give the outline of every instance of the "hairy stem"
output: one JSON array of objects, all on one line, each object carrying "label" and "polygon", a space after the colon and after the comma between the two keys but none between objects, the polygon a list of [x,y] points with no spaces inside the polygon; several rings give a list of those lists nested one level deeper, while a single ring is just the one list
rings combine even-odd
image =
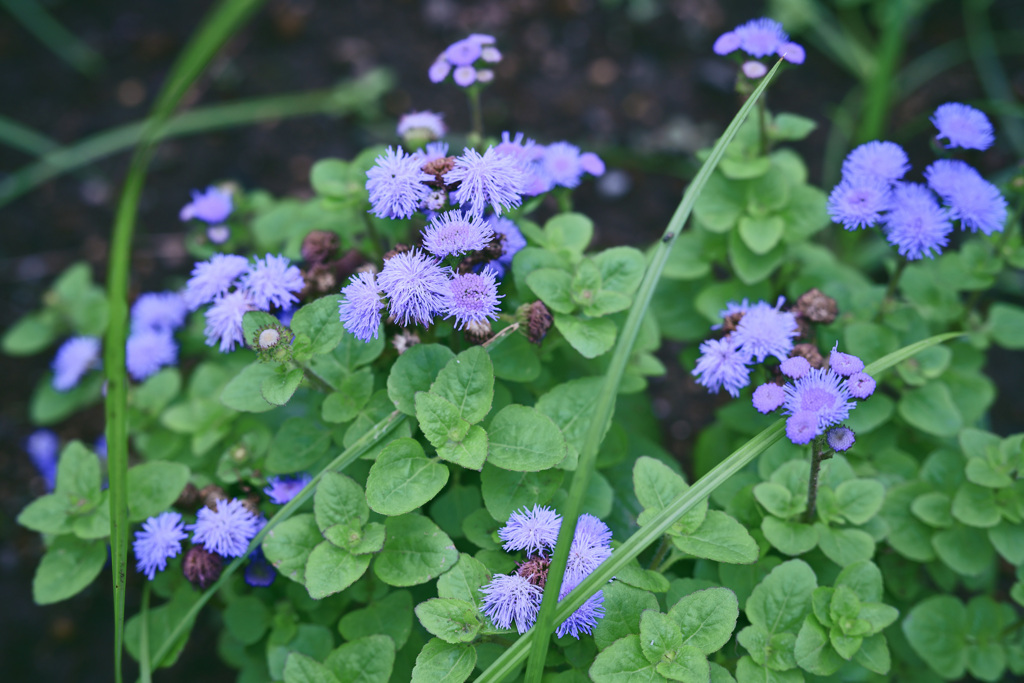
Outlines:
[{"label": "hairy stem", "polygon": [[815,437],[812,448],[812,457],[808,488],[808,493],[807,508],[804,515],[804,522],[810,524],[814,522],[819,481],[820,468],[823,461],[831,458],[833,453],[827,445],[823,436]]}]

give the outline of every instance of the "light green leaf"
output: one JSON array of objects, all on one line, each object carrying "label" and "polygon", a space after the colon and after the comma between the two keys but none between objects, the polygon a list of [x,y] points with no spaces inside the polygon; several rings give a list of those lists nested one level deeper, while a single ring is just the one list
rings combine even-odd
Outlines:
[{"label": "light green leaf", "polygon": [[538,471],[550,468],[562,461],[566,454],[565,440],[560,430],[549,418],[533,408],[512,404],[504,408],[493,418],[488,431],[488,462],[500,468],[517,471]]},{"label": "light green leaf", "polygon": [[487,433],[478,425],[473,425],[461,441],[449,441],[445,444],[437,448],[437,455],[442,459],[459,465],[465,468],[479,471],[484,465],[488,450],[488,440]]},{"label": "light green leaf", "polygon": [[327,541],[322,541],[310,552],[305,569],[305,584],[312,599],[318,600],[341,591],[348,587],[363,575],[370,563],[371,555],[354,555]]},{"label": "light green leaf", "polygon": [[787,521],[767,515],[762,521],[761,528],[766,540],[774,547],[785,555],[795,556],[808,552],[818,545],[818,531],[814,526],[796,521]]},{"label": "light green leaf", "polygon": [[885,636],[880,633],[865,639],[854,657],[854,661],[870,671],[883,676],[889,673],[891,666],[891,659]]},{"label": "light green leaf", "polygon": [[269,403],[275,406],[285,405],[289,401],[303,379],[304,373],[302,368],[289,368],[284,365],[280,365],[275,370],[273,374],[268,377],[264,378],[260,386],[260,395]]},{"label": "light green leaf", "polygon": [[967,660],[967,644],[964,629],[968,622],[966,608],[957,598],[945,595],[933,595],[912,608],[902,623],[902,629],[913,649],[932,670],[947,680],[957,680],[965,674]]},{"label": "light green leaf", "polygon": [[474,647],[464,644],[453,644],[447,643],[438,638],[431,638],[418,654],[412,673],[411,683],[463,683],[473,671],[477,657]]},{"label": "light green leaf", "polygon": [[[643,276],[646,260],[642,252],[632,247],[622,246],[609,248],[590,257],[600,270],[602,288],[631,296],[639,286]],[[676,249],[680,248],[677,243]]]},{"label": "light green leaf", "polygon": [[43,556],[33,578],[32,595],[34,602],[39,605],[44,605],[59,602],[75,595],[92,583],[102,570],[107,558],[106,542],[101,540],[83,540],[71,535],[63,535],[54,539]]},{"label": "light green leaf", "polygon": [[881,482],[873,479],[854,479],[841,483],[835,490],[836,501],[843,516],[851,523],[857,525],[864,524],[878,513],[884,503],[885,487]]},{"label": "light green leaf", "polygon": [[298,514],[282,522],[269,531],[262,544],[264,555],[282,575],[301,584],[305,584],[305,567],[311,552],[323,539],[312,514]]},{"label": "light green leaf", "polygon": [[134,522],[141,521],[167,510],[179,496],[189,480],[190,470],[185,464],[163,461],[156,461],[136,465],[128,470],[127,487],[128,519]]},{"label": "light green leaf", "polygon": [[593,237],[593,223],[590,218],[582,213],[558,213],[544,224],[544,232],[548,249],[557,252],[561,251],[573,257],[580,257]]},{"label": "light green leaf", "polygon": [[969,526],[983,528],[995,527],[1001,521],[1001,515],[996,503],[995,492],[991,489],[968,482],[964,482],[958,489],[953,498],[951,512],[956,519]]},{"label": "light green leaf", "polygon": [[655,671],[654,665],[646,659],[640,645],[639,635],[630,634],[610,645],[598,654],[588,672],[591,680],[595,683],[653,682],[664,679]]},{"label": "light green leaf", "polygon": [[462,418],[472,424],[478,423],[490,412],[493,398],[494,386],[493,367],[488,353],[483,347],[473,346],[449,361],[439,373],[430,390],[434,394],[442,397],[457,407]]},{"label": "light green leaf", "polygon": [[411,416],[417,415],[414,400],[416,392],[428,391],[438,374],[455,355],[448,347],[437,344],[418,344],[409,349],[396,360],[388,377],[388,396],[400,411]]},{"label": "light green leaf", "polygon": [[384,547],[374,563],[374,572],[379,579],[388,585],[402,587],[422,584],[448,571],[458,559],[459,554],[449,537],[429,519],[415,514],[408,514],[389,518],[385,521],[386,538]]},{"label": "light green leaf", "polygon": [[366,501],[375,512],[390,516],[405,514],[427,503],[437,495],[448,481],[449,471],[446,466],[428,459],[419,443],[413,439],[395,439],[386,446],[370,470],[366,488]]},{"label": "light green leaf", "polygon": [[612,320],[605,318],[584,319],[571,315],[559,314],[554,316],[554,326],[565,338],[573,348],[586,358],[595,358],[608,352],[614,344],[617,333],[617,326]]},{"label": "light green leaf", "polygon": [[390,636],[377,634],[366,636],[341,645],[328,655],[324,663],[333,673],[341,683],[386,683],[391,676],[396,654],[396,645]]},{"label": "light green leaf", "polygon": [[724,512],[709,509],[701,526],[693,534],[672,537],[673,544],[680,550],[696,557],[701,557],[719,562],[746,564],[756,562],[759,554],[757,543],[742,524]]},{"label": "light green leaf", "polygon": [[219,395],[220,402],[227,407],[237,411],[258,413],[272,410],[275,406],[267,401],[263,396],[261,390],[264,382],[272,379],[276,373],[275,364],[257,361],[247,366],[226,385]]},{"label": "light green leaf", "polygon": [[606,615],[598,623],[593,632],[594,641],[599,650],[603,650],[616,641],[631,634],[640,634],[640,618],[644,610],[658,610],[658,599],[651,593],[615,581],[602,588]]},{"label": "light green leaf", "polygon": [[787,631],[795,634],[801,627],[805,616],[810,613],[812,593],[817,586],[817,580],[813,570],[803,560],[790,560],[774,568],[754,590],[746,603],[745,611],[751,623],[762,628],[769,634]]},{"label": "light green leaf", "polygon": [[[645,521],[665,508],[670,502],[690,488],[683,478],[664,463],[648,456],[642,456],[636,460],[633,469],[634,492],[645,511],[638,518],[637,523],[643,527]],[[673,527],[673,531],[683,534],[691,534],[697,531],[705,521],[708,508],[707,500],[703,500],[685,513]]]},{"label": "light green leaf", "polygon": [[479,591],[480,587],[489,581],[490,574],[483,564],[468,554],[462,553],[456,565],[448,572],[439,577],[437,584],[438,597],[474,602],[478,607],[482,602],[482,596]]},{"label": "light green leaf", "polygon": [[552,312],[568,314],[572,313],[576,307],[572,294],[572,275],[567,271],[555,268],[540,268],[531,272],[526,279],[527,284]]},{"label": "light green leaf", "polygon": [[965,576],[978,576],[990,568],[995,558],[995,553],[986,535],[972,528],[957,524],[950,528],[936,532],[932,537],[932,544],[936,553],[945,564],[958,573]]},{"label": "light green leaf", "polygon": [[547,504],[563,480],[563,471],[554,469],[549,469],[536,472],[519,472],[506,470],[487,463],[481,473],[481,493],[488,513],[496,520],[507,520],[512,512],[523,507]]},{"label": "light green leaf", "polygon": [[682,647],[683,642],[679,627],[670,617],[655,610],[646,610],[641,614],[640,623],[640,646],[645,658],[652,664],[656,664],[667,653],[672,652]]},{"label": "light green leaf", "polygon": [[939,381],[934,381],[925,386],[905,392],[897,405],[898,412],[910,425],[929,434],[942,437],[949,437],[957,435],[963,425],[963,420],[947,385]]},{"label": "light green leaf", "polygon": [[818,531],[819,546],[824,554],[831,560],[842,567],[860,561],[869,559],[873,556],[875,548],[875,541],[868,533],[862,530],[853,528],[835,528],[829,527],[819,522],[815,525]]},{"label": "light green leaf", "polygon": [[353,641],[370,635],[381,634],[389,637],[399,650],[404,646],[410,635],[412,627],[413,607],[412,597],[409,591],[400,590],[391,593],[371,603],[365,608],[346,612],[338,624],[339,631],[346,640]]},{"label": "light green leaf", "polygon": [[285,421],[274,437],[269,449],[266,465],[268,471],[276,473],[290,473],[305,470],[326,454],[331,442],[331,432],[320,420],[309,417],[292,417]]},{"label": "light green leaf", "polygon": [[440,396],[431,392],[419,391],[415,396],[416,416],[421,429],[428,440],[436,448],[446,445],[450,441],[458,442],[466,438],[472,424],[460,417],[459,408]]},{"label": "light green leaf", "polygon": [[843,664],[843,660],[831,645],[828,632],[818,621],[813,614],[808,614],[797,636],[794,653],[798,664],[802,669],[819,676],[829,676],[835,673]]},{"label": "light green leaf", "polygon": [[759,217],[753,217],[744,215],[739,220],[739,234],[744,243],[754,254],[763,255],[771,251],[781,240],[784,230],[784,222],[780,217],[775,215]]},{"label": "light green leaf", "polygon": [[314,512],[318,528],[323,532],[337,525],[348,524],[358,529],[369,521],[369,509],[365,500],[363,491],[359,484],[347,476],[337,472],[326,472],[317,487],[314,497]]},{"label": "light green leaf", "polygon": [[310,338],[309,352],[314,355],[330,353],[338,346],[345,334],[344,328],[339,316],[339,295],[328,295],[315,300],[299,308],[293,315],[290,326],[295,335],[304,334]]},{"label": "light green leaf", "polygon": [[270,611],[263,601],[252,595],[245,595],[232,600],[223,611],[224,624],[229,632],[244,645],[251,645],[259,641],[270,626]]},{"label": "light green leaf", "polygon": [[449,643],[468,643],[473,641],[479,633],[485,622],[475,602],[448,598],[435,598],[416,605],[415,612],[420,622],[427,631]]},{"label": "light green leaf", "polygon": [[954,522],[951,512],[951,500],[948,495],[939,491],[930,491],[915,498],[911,504],[910,509],[913,514],[924,523],[935,528],[949,528]]},{"label": "light green leaf", "polygon": [[683,597],[667,613],[678,625],[685,645],[694,647],[706,656],[720,650],[730,639],[737,622],[739,610],[737,598],[734,592],[727,588],[709,588],[704,590],[700,590]]},{"label": "light green leaf", "polygon": [[342,683],[339,679],[323,664],[308,656],[299,652],[290,652],[287,657],[283,673],[284,683]]}]

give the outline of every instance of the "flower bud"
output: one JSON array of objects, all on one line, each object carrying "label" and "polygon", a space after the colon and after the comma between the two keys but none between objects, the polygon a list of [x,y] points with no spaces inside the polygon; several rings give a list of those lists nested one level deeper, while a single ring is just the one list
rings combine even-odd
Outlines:
[{"label": "flower bud", "polygon": [[210,552],[201,546],[193,546],[184,554],[182,566],[184,575],[188,581],[200,589],[204,590],[210,586],[220,577],[223,566],[223,559],[218,555]]}]

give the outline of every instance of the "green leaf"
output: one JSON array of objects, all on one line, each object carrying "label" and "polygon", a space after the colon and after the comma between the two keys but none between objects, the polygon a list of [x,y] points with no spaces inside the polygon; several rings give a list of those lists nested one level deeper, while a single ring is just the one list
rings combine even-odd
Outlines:
[{"label": "green leaf", "polygon": [[934,528],[947,528],[953,525],[954,521],[951,512],[951,500],[949,496],[939,491],[930,491],[914,499],[910,507],[912,513],[923,522]]},{"label": "green leaf", "polygon": [[449,478],[449,471],[446,466],[428,459],[419,443],[413,439],[404,438],[391,441],[379,456],[369,472],[366,488],[366,501],[376,513],[392,516],[405,514],[429,502],[443,489]]},{"label": "green leaf", "polygon": [[708,239],[707,233],[699,230],[689,230],[675,238],[675,243],[666,262],[662,275],[663,279],[682,280],[695,280],[705,276],[711,271],[711,263],[704,257],[705,249],[705,243]]},{"label": "green leaf", "polygon": [[477,656],[475,648],[465,644],[453,644],[447,643],[438,638],[431,638],[418,654],[412,673],[411,683],[463,683],[472,673],[476,663]]},{"label": "green leaf", "polygon": [[1024,309],[1006,303],[998,302],[993,304],[989,310],[989,316],[987,324],[994,342],[1007,349],[1014,350],[1024,349]]},{"label": "green leaf", "polygon": [[691,555],[721,562],[741,564],[749,564],[757,561],[759,553],[757,543],[742,524],[724,512],[713,510],[709,510],[704,521],[696,531],[688,535],[671,537],[673,544],[680,550]]},{"label": "green leaf", "polygon": [[716,171],[709,176],[693,207],[693,214],[703,227],[712,232],[723,233],[730,231],[746,210],[746,197],[743,184],[732,182]]},{"label": "green leaf", "polygon": [[393,592],[361,609],[346,612],[338,624],[339,633],[350,642],[369,635],[378,634],[389,636],[394,642],[397,649],[402,649],[409,637],[412,629],[413,607],[411,592],[402,590]]},{"label": "green leaf", "polygon": [[258,413],[272,410],[275,406],[267,401],[263,396],[262,389],[264,382],[269,381],[276,375],[276,364],[257,361],[247,366],[224,387],[219,396],[220,402],[225,406],[237,411]]},{"label": "green leaf", "polygon": [[613,581],[602,588],[606,613],[593,630],[594,641],[598,648],[603,650],[617,640],[631,634],[639,634],[640,617],[645,610],[658,610],[658,599],[651,593]]},{"label": "green leaf", "polygon": [[59,338],[61,331],[59,317],[49,310],[44,310],[28,314],[21,318],[5,332],[0,342],[0,349],[6,354],[12,356],[30,356],[42,351]]},{"label": "green leaf", "polygon": [[736,594],[728,588],[709,588],[704,590],[700,590],[683,597],[667,613],[679,625],[684,645],[694,647],[706,656],[719,650],[728,642],[737,623],[739,608]]},{"label": "green leaf", "polygon": [[585,319],[570,315],[559,314],[554,316],[554,326],[561,333],[573,348],[585,358],[595,358],[608,352],[614,344],[617,333],[617,326],[612,320],[605,318]]},{"label": "green leaf", "polygon": [[448,571],[458,559],[459,554],[449,537],[429,519],[415,514],[408,514],[389,518],[385,521],[386,538],[384,547],[374,563],[374,572],[379,579],[388,585],[402,587],[422,584]]},{"label": "green leaf", "polygon": [[443,398],[458,408],[460,417],[471,424],[479,423],[491,411],[494,389],[494,378],[493,367],[487,351],[482,346],[473,346],[450,360],[440,372],[429,391]]},{"label": "green leaf", "polygon": [[190,475],[190,469],[185,464],[163,461],[156,461],[137,465],[129,469],[127,475],[127,488],[128,520],[134,522],[141,521],[167,510],[177,499],[188,482]]},{"label": "green leaf", "polygon": [[504,408],[495,415],[488,430],[488,462],[500,468],[516,471],[538,471],[547,469],[559,464],[566,455],[566,443],[561,431],[552,420],[533,408],[512,404]]},{"label": "green leaf", "polygon": [[402,412],[411,416],[416,416],[415,393],[422,391],[428,391],[439,373],[455,355],[448,347],[437,344],[417,344],[398,357],[392,368],[387,381],[388,395],[397,408]]},{"label": "green leaf", "polygon": [[523,335],[515,334],[507,338],[499,345],[492,348],[489,354],[491,358],[494,373],[497,378],[513,382],[531,382],[539,376],[541,369],[537,346],[532,344]]},{"label": "green leaf", "polygon": [[885,635],[877,634],[865,639],[854,657],[854,661],[870,671],[883,676],[889,673],[891,666],[891,659]]},{"label": "green leaf", "polygon": [[331,652],[323,662],[341,683],[387,683],[391,676],[396,654],[396,643],[388,635],[369,635],[343,644]]},{"label": "green leaf", "polygon": [[995,558],[995,553],[985,534],[979,532],[975,529],[958,524],[950,528],[935,533],[932,537],[932,544],[937,555],[949,567],[963,576],[978,576],[990,569]]},{"label": "green leaf", "polygon": [[960,486],[953,498],[951,511],[954,518],[971,527],[988,528],[996,526],[1001,521],[1001,515],[996,503],[995,492],[991,489],[968,482],[964,482]]},{"label": "green leaf", "polygon": [[803,669],[818,676],[829,676],[835,673],[843,664],[843,660],[831,645],[828,632],[818,621],[813,614],[807,615],[797,636],[794,653],[798,665]]},{"label": "green leaf", "polygon": [[774,547],[785,555],[795,556],[811,551],[818,543],[818,531],[814,526],[796,521],[788,521],[767,515],[762,521],[761,528],[766,540]]},{"label": "green leaf", "polygon": [[538,398],[535,405],[536,410],[550,418],[562,432],[571,451],[578,452],[583,446],[583,442],[588,425],[603,383],[603,377],[583,377],[556,385]]},{"label": "green leaf", "polygon": [[599,269],[603,289],[630,295],[634,294],[641,282],[646,264],[646,260],[642,252],[632,247],[623,246],[609,248],[590,257]]},{"label": "green leaf", "polygon": [[310,171],[310,184],[317,194],[334,198],[344,198],[349,195],[352,190],[359,189],[357,184],[354,188],[350,180],[352,174],[349,163],[340,159],[329,158],[319,160],[314,163]]},{"label": "green leaf", "polygon": [[772,515],[781,519],[785,519],[801,512],[807,506],[800,504],[801,500],[795,498],[793,492],[781,484],[771,481],[758,483],[753,489],[753,494],[756,500]]},{"label": "green leaf", "polygon": [[573,312],[576,307],[572,294],[572,275],[566,271],[555,268],[540,268],[530,272],[526,279],[527,284],[548,307],[551,311],[568,314]]},{"label": "green leaf", "polygon": [[130,406],[150,415],[157,415],[180,393],[182,384],[180,371],[176,368],[171,367],[163,369],[146,379],[142,384],[135,387],[130,396]]},{"label": "green leaf", "polygon": [[60,422],[77,411],[99,400],[104,380],[103,375],[97,372],[90,372],[85,375],[77,386],[65,392],[60,392],[52,387],[52,373],[47,373],[37,384],[29,402],[29,418],[32,424],[39,426],[49,426]]},{"label": "green leaf", "polygon": [[683,642],[679,627],[670,617],[655,610],[645,610],[641,615],[639,624],[641,649],[648,662],[655,664],[667,653],[673,652],[682,646]]},{"label": "green leaf", "polygon": [[83,540],[71,535],[62,535],[54,539],[43,556],[33,578],[32,593],[34,602],[39,605],[52,604],[72,597],[88,586],[101,572],[107,557],[106,542],[102,540]]},{"label": "green leaf", "polygon": [[466,438],[472,425],[460,416],[459,408],[447,400],[434,393],[421,391],[415,394],[416,416],[420,427],[429,442],[437,448],[444,446],[450,441],[458,442]]},{"label": "green leaf", "polygon": [[836,578],[834,583],[836,587],[843,586],[850,588],[861,601],[872,603],[882,601],[883,590],[882,575],[879,567],[869,560],[850,564],[842,570]]},{"label": "green leaf", "polygon": [[790,560],[775,567],[754,590],[746,602],[745,611],[748,618],[753,625],[761,627],[770,635],[784,631],[795,633],[802,626],[804,618],[811,611],[811,596],[817,585],[816,576],[808,564],[801,560]]},{"label": "green leaf", "polygon": [[752,659],[758,664],[774,671],[787,671],[797,667],[794,653],[795,649],[796,635],[790,632],[783,632],[771,634],[759,626],[751,625],[739,631],[737,638],[738,643],[748,651]]},{"label": "green leaf", "polygon": [[535,472],[520,472],[503,469],[487,463],[481,473],[481,492],[487,512],[496,520],[507,520],[512,512],[523,507],[547,504],[563,480],[563,471],[551,469]]},{"label": "green leaf", "polygon": [[769,253],[781,240],[784,230],[784,221],[778,216],[766,216],[760,217],[742,216],[739,220],[739,235],[745,245],[756,255],[763,255]]},{"label": "green leaf", "polygon": [[447,598],[435,598],[416,605],[415,612],[420,622],[427,631],[449,643],[468,643],[474,640],[484,625],[484,620],[476,604],[472,601]]},{"label": "green leaf", "polygon": [[58,464],[56,479],[55,494],[64,497],[68,504],[67,513],[73,516],[93,510],[99,504],[101,493],[101,480],[99,457],[78,441],[74,440],[65,445],[60,454]]},{"label": "green leaf", "polygon": [[305,584],[305,570],[308,559],[312,551],[323,539],[312,514],[298,514],[282,522],[269,531],[262,544],[264,555],[282,575],[298,583]]},{"label": "green leaf", "polygon": [[482,602],[482,596],[479,591],[480,587],[489,581],[490,573],[483,564],[468,554],[462,553],[454,567],[439,578],[437,584],[438,597],[474,602],[478,607]]},{"label": "green leaf", "polygon": [[323,664],[304,654],[297,652],[290,652],[287,657],[283,672],[284,683],[341,683],[339,679]]},{"label": "green leaf", "polygon": [[926,482],[917,481],[892,487],[887,492],[886,500],[880,513],[889,528],[887,542],[901,555],[918,562],[927,562],[936,558],[931,543],[932,530],[913,515],[910,510],[912,503],[918,495],[932,489]]},{"label": "green leaf", "polygon": [[583,214],[575,213],[560,213],[548,220],[543,227],[547,243],[547,248],[556,252],[560,251],[574,257],[580,257],[593,237],[593,223],[590,218]]},{"label": "green leaf", "polygon": [[672,658],[655,663],[655,669],[657,673],[669,679],[686,683],[705,683],[711,680],[710,666],[706,657],[695,648],[688,646],[684,646],[671,653]]},{"label": "green leaf", "polygon": [[[642,456],[636,460],[633,469],[634,492],[645,511],[637,518],[637,522],[641,527],[652,517],[658,513],[679,495],[690,488],[683,478],[662,462],[648,456]],[[708,505],[705,499],[689,510],[673,527],[673,531],[682,534],[691,534],[698,530],[704,522],[707,514]]]},{"label": "green leaf", "polygon": [[818,544],[823,553],[831,560],[840,566],[844,567],[855,562],[869,559],[873,556],[875,548],[875,542],[871,535],[861,529],[847,528],[833,528],[819,522],[815,525],[818,531]]},{"label": "green leaf", "polygon": [[478,425],[473,425],[465,437],[460,441],[449,441],[444,445],[437,448],[437,453],[440,458],[459,465],[465,468],[480,471],[484,465],[488,450],[488,440],[487,433]]},{"label": "green leaf", "polygon": [[958,599],[948,595],[933,595],[912,608],[902,623],[902,630],[913,649],[932,670],[947,680],[956,680],[965,674],[967,660],[967,643],[964,629],[968,622],[966,609]]},{"label": "green leaf", "polygon": [[359,529],[369,521],[369,511],[362,488],[353,480],[344,474],[329,471],[324,474],[317,487],[314,497],[314,513],[317,526],[327,539],[335,542],[328,530],[341,524]]},{"label": "green leaf", "polygon": [[774,116],[768,128],[768,134],[771,139],[781,141],[798,141],[804,139],[817,128],[817,123],[812,119],[789,113],[779,113]]},{"label": "green leaf", "polygon": [[656,681],[661,677],[654,671],[654,665],[646,659],[640,645],[639,635],[631,634],[616,641],[598,654],[588,672],[591,680],[595,683],[627,683],[627,681]]},{"label": "green leaf", "polygon": [[291,329],[296,335],[303,334],[310,338],[310,353],[316,355],[328,353],[334,350],[341,341],[345,333],[339,315],[339,295],[328,295],[315,300],[301,307],[294,313],[290,325]]},{"label": "green leaf", "polygon": [[729,261],[740,281],[748,285],[759,283],[767,278],[782,264],[786,251],[784,245],[778,244],[767,252],[763,254],[756,253],[747,246],[737,231],[730,234],[728,248]]},{"label": "green leaf", "polygon": [[[187,642],[194,620],[188,617],[188,613],[200,596],[191,585],[180,586],[168,602],[149,610],[147,623],[150,652],[154,653],[163,647],[168,646],[167,654],[158,661],[151,661],[152,668],[169,667],[174,663]],[[136,660],[140,658],[141,642],[142,612],[131,617],[125,625],[124,634],[125,647]],[[175,627],[184,622],[185,627],[172,645],[167,646],[166,641]]]},{"label": "green leaf", "polygon": [[371,555],[354,555],[340,548],[328,541],[323,541],[313,548],[309,554],[305,569],[305,584],[312,599],[318,600],[346,589],[363,575],[370,563]]},{"label": "green leaf", "polygon": [[331,442],[331,433],[321,421],[310,417],[292,417],[284,422],[271,443],[266,462],[267,471],[278,473],[290,473],[305,470],[326,454]]},{"label": "green leaf", "polygon": [[852,524],[861,525],[866,523],[879,512],[884,502],[885,488],[881,482],[873,479],[854,479],[841,483],[835,490],[836,501],[843,516]]},{"label": "green leaf", "polygon": [[34,531],[44,534],[65,534],[71,532],[71,519],[69,515],[69,500],[66,496],[54,494],[47,494],[33,501],[19,513],[16,520],[18,524]]},{"label": "green leaf", "polygon": [[343,423],[353,420],[366,406],[373,392],[373,374],[369,368],[363,368],[346,376],[340,383],[336,392],[327,395],[321,407],[321,414],[325,422],[338,423]]},{"label": "green leaf", "polygon": [[285,365],[279,365],[269,377],[264,378],[260,386],[260,395],[269,403],[275,406],[285,405],[289,401],[303,379],[304,373],[302,368],[289,368]]},{"label": "green leaf", "polygon": [[942,437],[949,437],[957,435],[963,425],[963,420],[947,385],[939,381],[934,381],[925,386],[905,392],[897,405],[898,412],[910,425],[929,434]]},{"label": "green leaf", "polygon": [[1004,521],[988,530],[988,537],[997,552],[1012,565],[1019,566],[1024,563],[1024,526]]},{"label": "green leaf", "polygon": [[245,595],[232,600],[223,611],[223,618],[224,624],[231,635],[245,645],[251,645],[259,641],[270,626],[270,612],[266,605],[257,597],[250,595]]}]

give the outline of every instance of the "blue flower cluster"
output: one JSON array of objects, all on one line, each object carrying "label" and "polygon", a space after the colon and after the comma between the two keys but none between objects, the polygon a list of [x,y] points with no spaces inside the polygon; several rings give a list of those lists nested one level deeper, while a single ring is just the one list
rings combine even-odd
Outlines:
[{"label": "blue flower cluster", "polygon": [[[887,141],[872,141],[855,148],[844,161],[841,181],[833,189],[828,201],[828,212],[833,221],[850,230],[881,226],[888,241],[896,247],[899,254],[910,260],[932,258],[946,247],[955,221],[959,221],[960,228],[987,234],[1003,230],[1007,215],[1007,204],[999,190],[963,160],[939,159],[924,170],[926,185],[902,180],[910,168],[907,155],[898,144]],[[931,119],[939,132],[935,139],[949,139],[948,146],[985,150],[993,141],[992,126],[982,112],[960,103],[947,103],[938,108]]]},{"label": "blue flower cluster", "polygon": [[225,223],[234,210],[233,199],[230,191],[213,186],[208,186],[204,192],[192,191],[192,201],[187,204],[180,210],[179,217],[182,221],[197,220],[206,224],[206,233],[211,242],[215,244],[221,244],[227,241],[230,236],[230,229]]},{"label": "blue flower cluster", "polygon": [[496,40],[493,36],[485,34],[471,34],[467,38],[457,41],[446,48],[436,59],[428,70],[428,76],[432,83],[442,83],[450,73],[455,83],[464,88],[469,87],[476,83],[488,83],[494,79],[493,65],[501,61],[502,55],[495,45]]},{"label": "blue flower cluster", "polygon": [[[509,629],[514,625],[520,634],[525,633],[535,623],[542,599],[552,552],[555,547],[562,520],[561,516],[549,508],[535,505],[532,510],[524,508],[512,513],[506,525],[497,531],[506,552],[525,551],[528,559],[518,563],[516,571],[508,575],[498,575],[479,589],[484,596],[481,609],[499,629]],[[559,595],[559,601],[565,597],[611,555],[611,531],[600,519],[584,513],[578,519]],[[582,633],[590,634],[600,618],[604,616],[603,591],[598,591],[556,628],[557,637],[568,635],[578,639]]]},{"label": "blue flower cluster", "polygon": [[751,58],[742,65],[743,74],[754,80],[767,74],[768,68],[762,61],[754,61],[769,57],[778,56],[793,64],[802,64],[806,56],[804,48],[799,44],[791,42],[781,23],[768,18],[759,18],[747,22],[719,36],[714,43],[712,49],[716,54],[724,56],[737,51],[743,52]]}]

